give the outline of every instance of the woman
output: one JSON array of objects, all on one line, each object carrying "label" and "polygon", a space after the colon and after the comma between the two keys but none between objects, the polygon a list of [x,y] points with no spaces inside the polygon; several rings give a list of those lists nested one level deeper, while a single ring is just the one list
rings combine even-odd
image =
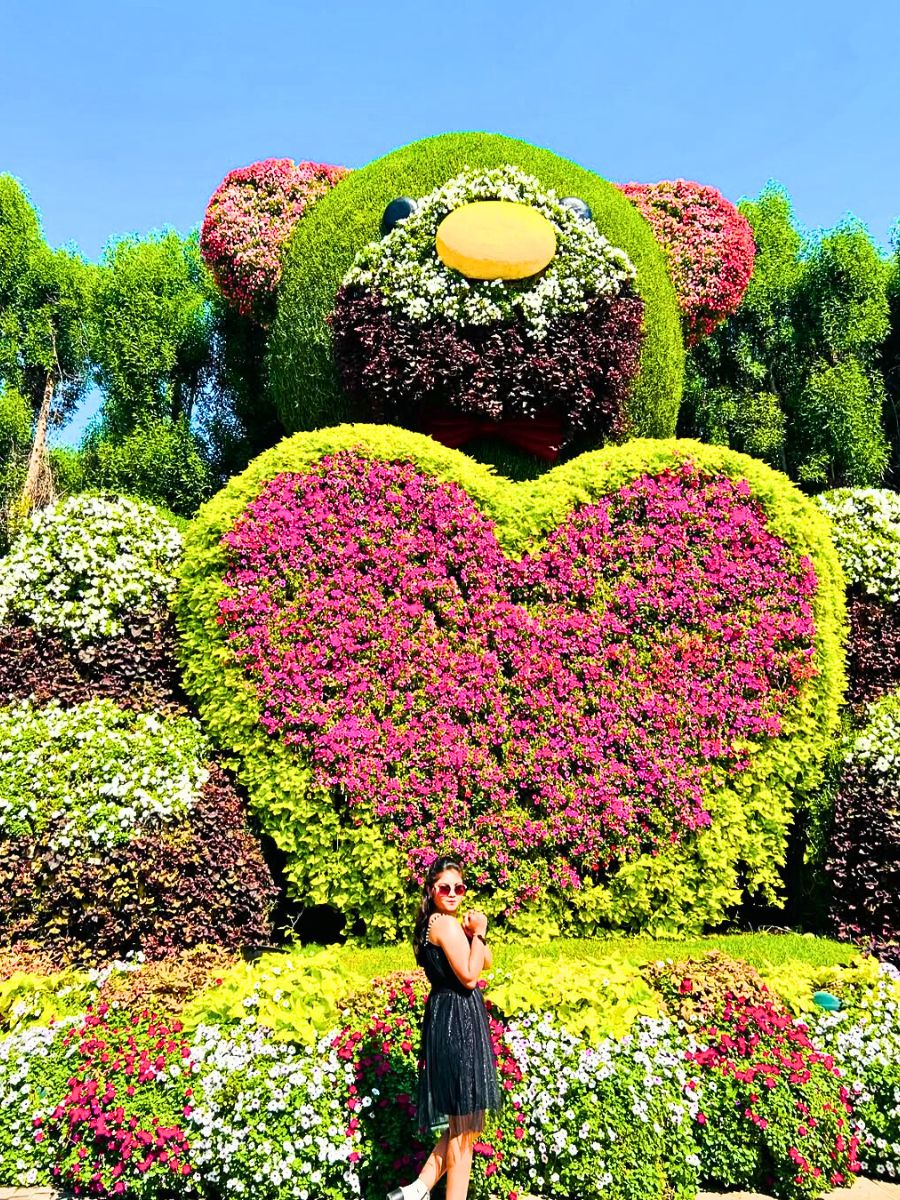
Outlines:
[{"label": "woman", "polygon": [[447,1171],[446,1200],[466,1200],[475,1138],[483,1128],[485,1112],[499,1110],[501,1097],[486,1010],[477,982],[483,969],[491,966],[492,956],[486,941],[487,919],[482,912],[468,910],[461,925],[457,917],[466,889],[459,863],[449,858],[438,858],[430,868],[424,884],[422,901],[415,925],[413,943],[417,961],[423,966],[431,986],[423,1020],[417,1105],[418,1124],[423,1133],[435,1125],[450,1122],[415,1181],[388,1193],[388,1200],[428,1200],[432,1188]]}]

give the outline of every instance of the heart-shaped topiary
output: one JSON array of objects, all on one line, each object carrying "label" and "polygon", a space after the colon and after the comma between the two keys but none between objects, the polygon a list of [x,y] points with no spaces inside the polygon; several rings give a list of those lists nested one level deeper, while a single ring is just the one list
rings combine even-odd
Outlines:
[{"label": "heart-shaped topiary", "polygon": [[640,442],[584,456],[531,484],[512,484],[426,438],[385,427],[352,426],[296,436],[263,456],[204,509],[189,537],[180,609],[187,681],[216,740],[234,755],[262,824],[287,854],[289,877],[306,898],[364,918],[369,932],[395,930],[403,890],[440,850],[463,856],[489,907],[512,918],[529,904],[582,928],[611,918],[611,904],[631,895],[616,923],[670,927],[717,919],[739,898],[738,871],[750,886],[770,893],[783,850],[793,787],[810,785],[834,725],[840,690],[841,578],[820,514],[781,477],[745,457],[691,443]]}]

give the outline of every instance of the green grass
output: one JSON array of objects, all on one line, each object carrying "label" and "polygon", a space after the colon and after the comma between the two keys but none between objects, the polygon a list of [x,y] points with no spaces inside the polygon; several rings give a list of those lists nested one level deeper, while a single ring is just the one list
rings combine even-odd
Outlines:
[{"label": "green grass", "polygon": [[[635,964],[669,958],[676,960],[699,955],[715,949],[758,966],[800,962],[815,966],[827,966],[849,963],[858,953],[852,946],[829,939],[794,933],[784,934],[753,933],[720,935],[682,939],[655,939],[648,937],[594,939],[558,938],[546,943],[522,942],[494,947],[494,968],[508,969],[515,975],[516,964],[542,957],[557,960],[589,956],[612,957]],[[413,970],[416,964],[409,944],[379,948],[346,947],[342,956],[349,968],[371,978],[376,978],[392,972]]]}]

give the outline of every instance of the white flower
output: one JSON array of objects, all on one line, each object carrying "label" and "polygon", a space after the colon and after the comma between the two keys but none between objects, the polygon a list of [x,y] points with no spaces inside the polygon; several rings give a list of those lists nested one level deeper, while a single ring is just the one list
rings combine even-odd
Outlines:
[{"label": "white flower", "polygon": [[[385,306],[402,312],[411,320],[421,322],[438,315],[462,324],[481,324],[521,318],[536,340],[545,337],[551,317],[584,311],[594,298],[617,295],[636,279],[636,270],[624,251],[610,244],[591,221],[583,221],[559,201],[554,192],[516,168],[509,166],[488,170],[465,170],[418,201],[416,211],[399,224],[385,237],[362,248],[342,284],[376,290]],[[558,238],[555,256],[540,277],[525,288],[509,287],[499,280],[471,280],[446,267],[437,255],[434,238],[440,223],[448,213],[471,201],[499,199],[528,204],[542,213],[554,227]]]}]

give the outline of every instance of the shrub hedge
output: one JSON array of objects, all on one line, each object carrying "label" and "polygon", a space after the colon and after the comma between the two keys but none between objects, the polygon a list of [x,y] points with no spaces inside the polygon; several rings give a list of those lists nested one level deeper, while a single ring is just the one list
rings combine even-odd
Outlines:
[{"label": "shrub hedge", "polygon": [[287,431],[309,430],[346,420],[353,414],[337,380],[328,321],[339,287],[361,248],[379,238],[382,214],[390,201],[405,194],[417,199],[466,169],[516,166],[562,197],[578,196],[591,207],[595,224],[614,246],[624,249],[637,269],[636,289],[644,304],[645,333],[639,373],[631,393],[629,411],[634,431],[646,436],[670,436],[674,431],[682,386],[684,357],[678,305],[664,255],[650,228],[617,189],[602,178],[546,150],[498,134],[453,133],[418,141],[393,152],[344,178],[298,225],[284,248],[277,314],[270,343],[270,375],[273,397]]},{"label": "shrub hedge", "polygon": [[900,693],[894,692],[871,704],[866,711],[866,723],[850,736],[845,755],[845,766],[836,797],[832,829],[825,868],[831,884],[830,920],[837,937],[869,946],[886,960],[900,963],[900,911],[896,902],[900,887],[900,721]]},{"label": "shrub hedge", "polygon": [[274,885],[257,843],[247,829],[243,805],[227,775],[214,766],[196,802],[185,818],[159,827],[138,830],[132,838],[96,853],[53,845],[51,834],[0,839],[0,929],[8,943],[41,943],[60,965],[72,962],[91,962],[143,951],[147,958],[163,957],[183,948],[203,944],[237,948],[264,944],[271,938],[270,914],[275,898]]},{"label": "shrub hedge", "polygon": [[57,635],[43,635],[31,627],[9,626],[0,629],[0,706],[30,697],[39,705],[55,700],[66,708],[98,697],[113,700],[120,706],[140,710],[167,710],[182,706],[186,698],[181,691],[179,671],[174,652],[174,625],[172,617],[135,616],[126,618],[121,636],[85,645],[75,645]]},{"label": "shrub hedge", "polygon": [[[405,857],[369,814],[353,811],[318,779],[296,751],[269,733],[260,721],[268,710],[230,647],[219,605],[232,594],[225,581],[230,554],[223,540],[268,481],[288,473],[304,475],[326,455],[353,450],[381,462],[409,461],[433,479],[458,483],[476,506],[493,520],[504,554],[514,556],[542,547],[549,532],[577,506],[608,495],[644,477],[654,477],[689,459],[715,477],[749,482],[749,494],[762,508],[770,534],[783,539],[793,554],[809,556],[819,580],[812,603],[815,674],[782,716],[781,736],[756,741],[742,771],[712,770],[702,791],[711,827],[617,862],[608,874],[582,878],[577,890],[557,890],[538,911],[526,909],[509,920],[513,930],[545,927],[591,933],[608,927],[661,934],[722,923],[745,889],[775,901],[795,791],[808,791],[820,779],[822,761],[834,736],[844,681],[841,650],[844,609],[843,579],[822,515],[780,475],[740,454],[695,443],[639,441],[582,456],[532,483],[514,485],[462,455],[415,434],[381,427],[349,426],[291,438],[262,456],[203,508],[187,537],[187,554],[177,606],[186,689],[194,698],[211,735],[234,767],[261,822],[288,857],[287,878],[308,904],[329,904],[359,922],[368,939],[396,940],[408,923]],[[518,891],[496,882],[477,899],[494,915],[509,907]]]}]

